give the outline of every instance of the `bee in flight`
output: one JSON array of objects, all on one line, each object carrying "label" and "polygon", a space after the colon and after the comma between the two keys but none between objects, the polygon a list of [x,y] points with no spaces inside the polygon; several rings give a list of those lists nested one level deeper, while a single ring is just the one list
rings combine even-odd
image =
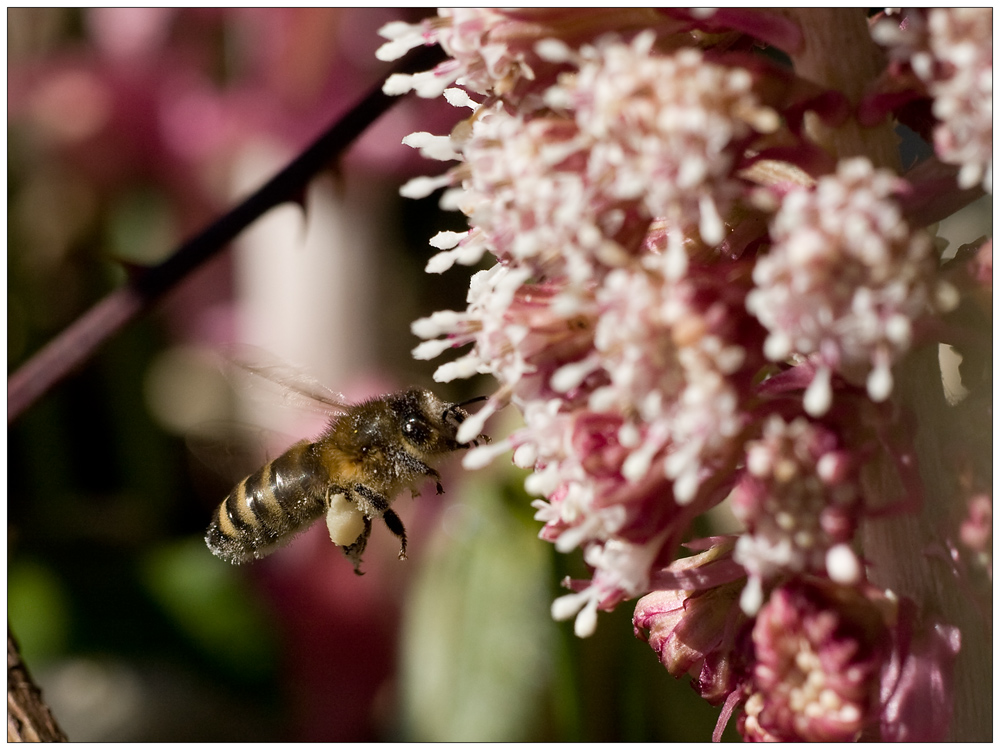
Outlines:
[{"label": "bee in flight", "polygon": [[234,565],[266,556],[325,514],[332,541],[341,546],[360,576],[361,557],[368,542],[374,520],[380,518],[400,541],[399,559],[405,559],[407,540],[402,520],[390,507],[397,494],[407,487],[417,497],[419,484],[429,478],[434,480],[438,494],[443,493],[440,476],[431,464],[446,454],[478,445],[479,440],[489,440],[484,434],[467,444],[456,442],[457,429],[469,415],[463,407],[486,397],[455,404],[445,402],[426,389],[414,388],[347,405],[330,393],[313,390],[305,395],[324,404],[334,414],[323,434],[314,442],[300,441],[252,474],[240,481],[216,510],[205,539],[211,552]]}]

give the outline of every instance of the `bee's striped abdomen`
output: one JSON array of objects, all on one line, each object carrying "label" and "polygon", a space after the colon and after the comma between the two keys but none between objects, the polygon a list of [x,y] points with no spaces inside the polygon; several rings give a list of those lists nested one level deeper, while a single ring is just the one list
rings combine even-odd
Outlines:
[{"label": "bee's striped abdomen", "polygon": [[215,555],[230,562],[239,563],[265,556],[281,543],[314,521],[325,511],[327,479],[326,474],[310,443],[302,441],[240,482],[217,508],[206,536],[206,544]]}]

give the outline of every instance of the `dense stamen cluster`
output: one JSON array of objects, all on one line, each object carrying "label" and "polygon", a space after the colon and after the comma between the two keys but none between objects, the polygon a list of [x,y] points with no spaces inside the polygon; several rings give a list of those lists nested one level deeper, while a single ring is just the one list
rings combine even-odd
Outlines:
[{"label": "dense stamen cluster", "polygon": [[935,149],[944,162],[960,166],[959,181],[962,188],[980,184],[989,192],[992,188],[992,8],[936,8],[909,14],[904,28],[889,18],[875,28],[876,39],[883,43],[895,59],[910,66],[913,72],[925,85],[933,101],[933,113],[937,121],[933,135]]},{"label": "dense stamen cluster", "polygon": [[888,171],[875,171],[866,159],[842,161],[836,175],[822,178],[813,189],[789,192],[772,222],[772,251],[758,261],[754,269],[755,288],[747,298],[748,309],[770,330],[764,350],[772,360],[782,361],[794,353],[815,357],[818,367],[815,382],[806,395],[805,409],[814,416],[825,414],[831,403],[830,373],[834,371],[851,381],[864,378],[870,398],[885,401],[892,389],[891,364],[912,345],[914,321],[936,308],[946,312],[957,304],[955,289],[935,278],[932,240],[924,231],[911,231],[890,198],[899,180]]},{"label": "dense stamen cluster", "polygon": [[[855,534],[868,514],[918,506],[921,494],[904,413],[894,405],[894,371],[917,345],[931,340],[971,279],[941,273],[938,244],[905,202],[914,190],[907,180],[860,155],[840,159],[821,150],[804,122],[835,128],[881,107],[877,85],[855,112],[848,96],[739,50],[757,21],[763,38],[793,54],[802,50],[801,30],[787,18],[749,12],[636,11],[616,18],[596,11],[571,19],[557,11],[450,11],[417,27],[387,26],[387,54],[422,41],[442,43],[454,60],[389,89],[415,88],[424,96],[442,90],[449,101],[474,113],[446,138],[417,133],[405,141],[433,158],[458,162],[439,178],[411,180],[403,193],[420,196],[445,186],[442,204],[468,216],[468,232],[438,234],[428,272],[494,258],[497,265],[473,275],[466,310],[438,312],[414,323],[419,359],[471,347],[435,373],[439,381],[488,372],[501,384],[482,410],[464,423],[457,440],[473,437],[496,410],[513,403],[525,424],[502,441],[470,451],[465,466],[480,466],[509,449],[516,465],[533,470],[526,482],[545,538],[563,553],[579,547],[592,573],[552,605],[555,618],[574,618],[577,635],[593,633],[598,611],[641,596],[634,624],[673,675],[693,674],[699,693],[729,713],[743,703],[742,731],[747,738],[853,739],[885,718],[889,703],[879,704],[879,683],[892,649],[906,643],[896,607],[867,582]],[[934,12],[922,37],[933,58],[930,77],[892,70],[919,96],[935,98],[941,158],[964,164],[959,182],[967,186],[990,174],[947,145],[965,139],[949,116],[981,82],[966,71],[984,66],[981,39],[959,30],[967,17]],[[694,543],[701,555],[677,559],[693,519],[729,496],[745,530],[737,537]],[[938,677],[949,671],[955,651],[941,647],[909,656]],[[903,486],[904,503],[875,495],[866,478],[881,473],[886,486]],[[894,691],[912,715],[928,693]],[[939,43],[962,33],[967,46],[945,53]]]},{"label": "dense stamen cluster", "polygon": [[852,590],[839,587],[807,585],[779,589],[774,592],[756,620],[753,630],[754,655],[753,688],[742,722],[745,738],[783,741],[851,741],[856,739],[878,707],[877,679],[887,641],[881,621],[865,600]]},{"label": "dense stamen cluster", "polygon": [[746,472],[734,495],[733,508],[738,518],[746,524],[748,531],[738,542],[734,558],[745,567],[751,579],[743,594],[744,609],[754,614],[761,604],[761,581],[788,572],[825,572],[831,579],[850,584],[860,579],[860,565],[849,545],[855,530],[858,496],[856,478],[852,476],[850,455],[837,449],[834,433],[798,417],[790,424],[773,415],[765,424],[761,439],[747,443]]}]

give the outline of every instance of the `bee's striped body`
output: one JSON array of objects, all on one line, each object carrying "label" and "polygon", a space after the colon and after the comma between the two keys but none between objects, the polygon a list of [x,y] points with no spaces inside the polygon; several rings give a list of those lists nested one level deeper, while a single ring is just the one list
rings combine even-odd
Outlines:
[{"label": "bee's striped body", "polygon": [[325,433],[315,442],[302,441],[237,484],[216,510],[205,539],[209,549],[218,557],[236,564],[263,557],[326,513],[332,539],[341,545],[359,573],[360,558],[369,538],[372,519],[380,517],[401,542],[400,557],[405,557],[406,535],[402,522],[389,506],[400,491],[408,486],[416,494],[417,484],[429,477],[434,478],[439,493],[443,491],[438,474],[428,463],[446,453],[470,446],[454,440],[459,426],[468,415],[459,405],[445,403],[425,389],[413,389],[344,407],[343,413],[333,418]]},{"label": "bee's striped body", "polygon": [[241,563],[267,555],[287,537],[306,527],[321,516],[326,509],[328,480],[324,481],[325,472],[314,443],[300,441],[283,454],[240,482],[217,508],[205,540],[214,554],[232,563]]}]

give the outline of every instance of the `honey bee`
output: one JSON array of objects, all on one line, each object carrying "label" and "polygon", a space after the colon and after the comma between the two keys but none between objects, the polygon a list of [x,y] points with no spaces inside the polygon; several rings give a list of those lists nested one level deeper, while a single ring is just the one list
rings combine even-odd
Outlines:
[{"label": "honey bee", "polygon": [[266,556],[325,514],[332,541],[340,546],[360,576],[361,557],[367,545],[374,520],[380,518],[400,541],[399,559],[406,559],[407,536],[402,520],[390,507],[397,494],[408,487],[416,498],[419,484],[432,478],[438,494],[444,493],[439,473],[430,465],[446,454],[489,440],[484,434],[467,444],[456,441],[457,430],[469,414],[462,408],[485,397],[459,403],[446,403],[426,389],[413,388],[348,405],[329,395],[306,394],[322,402],[333,415],[326,429],[314,443],[304,439],[238,483],[216,510],[205,539],[210,550],[221,559],[237,564]]}]

